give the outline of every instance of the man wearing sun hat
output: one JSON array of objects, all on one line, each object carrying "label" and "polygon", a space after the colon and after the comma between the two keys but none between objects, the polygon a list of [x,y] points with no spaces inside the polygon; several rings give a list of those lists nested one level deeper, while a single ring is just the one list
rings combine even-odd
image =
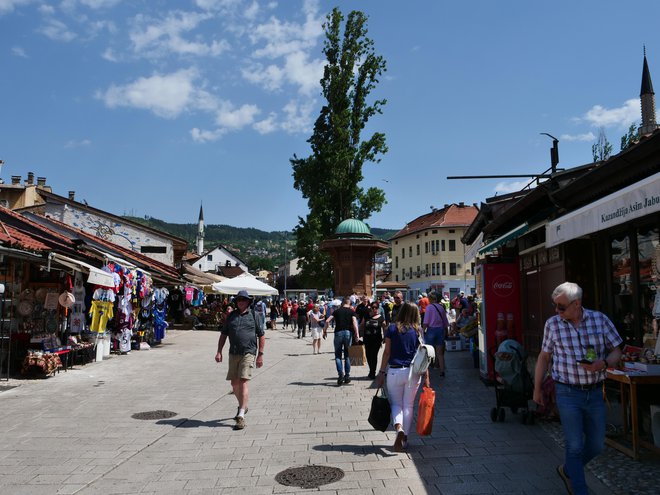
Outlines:
[{"label": "man wearing sun hat", "polygon": [[254,312],[250,307],[253,298],[244,290],[240,290],[234,299],[237,309],[231,312],[222,328],[215,359],[218,363],[223,361],[222,350],[227,339],[229,339],[229,353],[227,378],[231,383],[233,392],[238,402],[238,411],[234,419],[236,423],[233,429],[240,430],[246,427],[245,414],[248,410],[248,382],[251,378],[251,371],[254,366],[258,368],[263,367],[263,353],[265,342],[265,333]]}]

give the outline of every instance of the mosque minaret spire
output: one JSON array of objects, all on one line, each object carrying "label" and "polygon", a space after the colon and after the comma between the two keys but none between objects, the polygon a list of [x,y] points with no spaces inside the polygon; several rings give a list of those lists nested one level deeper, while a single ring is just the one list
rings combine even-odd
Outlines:
[{"label": "mosque minaret spire", "polygon": [[203,207],[200,203],[200,207],[198,223],[198,228],[196,240],[197,255],[202,255],[204,251],[204,224]]},{"label": "mosque minaret spire", "polygon": [[640,135],[644,135],[652,133],[658,128],[658,124],[656,122],[655,101],[655,97],[649,69],[646,56],[646,51],[644,46],[643,70],[640,94],[641,106],[641,112],[642,116],[640,128]]}]

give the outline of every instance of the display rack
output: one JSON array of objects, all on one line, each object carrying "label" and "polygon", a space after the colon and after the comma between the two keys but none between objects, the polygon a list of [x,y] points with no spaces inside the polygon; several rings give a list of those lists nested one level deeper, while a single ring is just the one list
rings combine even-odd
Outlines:
[{"label": "display rack", "polygon": [[[0,296],[0,381],[8,381],[10,372],[12,337],[12,319],[13,307],[11,286],[5,282],[6,276],[4,280],[0,280],[1,291]],[[8,268],[6,264],[3,263],[2,269],[5,273]]]}]

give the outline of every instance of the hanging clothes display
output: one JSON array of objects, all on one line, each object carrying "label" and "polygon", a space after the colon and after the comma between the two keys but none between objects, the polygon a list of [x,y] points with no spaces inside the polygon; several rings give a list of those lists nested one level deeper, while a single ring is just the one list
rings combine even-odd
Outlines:
[{"label": "hanging clothes display", "polygon": [[86,328],[85,314],[86,306],[85,304],[86,292],[83,275],[81,272],[76,272],[74,278],[72,291],[75,301],[71,309],[71,318],[69,328],[70,333],[79,334],[83,332]]},{"label": "hanging clothes display", "polygon": [[92,303],[89,313],[91,317],[90,330],[93,332],[102,333],[106,331],[108,322],[114,315],[114,307],[115,295],[113,291],[105,288],[99,288],[94,291]]},{"label": "hanging clothes display", "polygon": [[203,290],[195,290],[195,295],[193,299],[192,304],[194,307],[198,307],[202,305],[203,305],[205,295]]},{"label": "hanging clothes display", "polygon": [[167,326],[169,326],[166,320],[167,312],[167,302],[169,294],[168,290],[164,288],[159,288],[154,290],[153,299],[154,303],[152,312],[153,318],[154,341],[159,342],[165,338]]}]

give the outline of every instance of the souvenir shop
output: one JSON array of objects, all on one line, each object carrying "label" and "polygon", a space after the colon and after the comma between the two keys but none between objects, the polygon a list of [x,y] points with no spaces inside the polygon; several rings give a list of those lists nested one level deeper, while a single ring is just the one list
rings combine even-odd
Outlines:
[{"label": "souvenir shop", "polygon": [[103,268],[97,268],[82,261],[51,252],[46,259],[36,256],[6,257],[1,264],[0,283],[4,289],[0,301],[2,313],[0,360],[0,377],[21,374],[25,376],[44,377],[74,366],[109,357],[111,353],[126,354],[134,350],[145,350],[165,339],[168,292],[166,288],[156,288],[149,273],[129,264],[106,259]]}]

